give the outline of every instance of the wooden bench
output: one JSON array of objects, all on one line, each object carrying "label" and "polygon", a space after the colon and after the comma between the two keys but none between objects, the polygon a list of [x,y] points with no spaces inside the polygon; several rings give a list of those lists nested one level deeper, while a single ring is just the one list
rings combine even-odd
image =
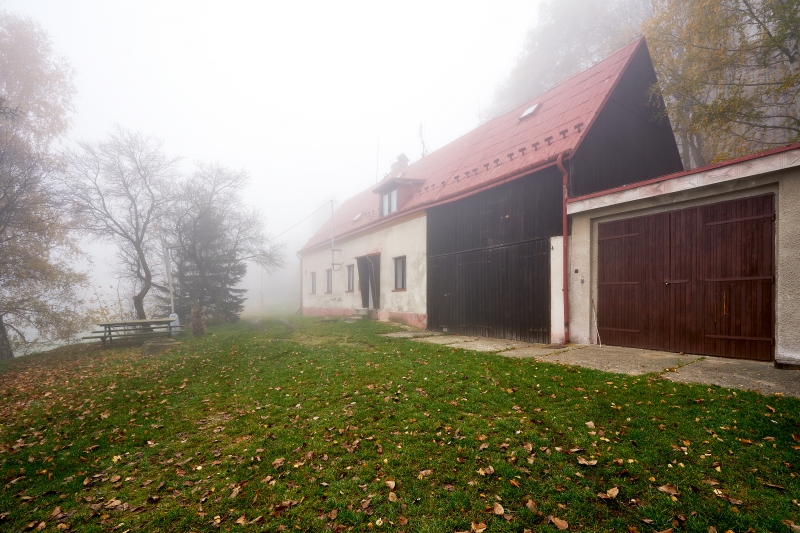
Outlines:
[{"label": "wooden bench", "polygon": [[130,340],[145,339],[164,336],[169,337],[181,331],[182,327],[171,325],[175,320],[168,318],[155,318],[153,319],[119,321],[99,323],[96,325],[104,329],[92,331],[93,335],[82,337],[82,340],[100,339],[104,345],[107,340],[110,344],[115,340]]}]

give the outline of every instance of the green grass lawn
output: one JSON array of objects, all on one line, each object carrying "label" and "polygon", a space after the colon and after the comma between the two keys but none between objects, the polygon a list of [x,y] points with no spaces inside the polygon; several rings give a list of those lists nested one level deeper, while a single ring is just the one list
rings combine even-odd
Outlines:
[{"label": "green grass lawn", "polygon": [[138,348],[79,345],[0,364],[0,464],[3,476],[0,504],[0,530],[143,531],[318,531],[493,532],[554,531],[567,526],[570,531],[699,532],[792,531],[791,523],[800,523],[800,400],[705,386],[676,384],[653,376],[627,377],[593,370],[522,360],[379,336],[397,327],[368,321],[351,324],[297,318],[295,328],[270,320],[215,329],[201,339],[184,338],[182,350],[143,360]]}]

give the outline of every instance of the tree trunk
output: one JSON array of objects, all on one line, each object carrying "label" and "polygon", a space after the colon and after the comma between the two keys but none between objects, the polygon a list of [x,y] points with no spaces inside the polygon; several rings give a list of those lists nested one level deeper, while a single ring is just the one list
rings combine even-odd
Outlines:
[{"label": "tree trunk", "polygon": [[10,341],[8,337],[7,331],[5,326],[3,322],[3,317],[4,316],[0,315],[0,360],[6,360],[13,359],[14,356]]},{"label": "tree trunk", "polygon": [[143,285],[141,290],[133,297],[134,307],[137,315],[137,319],[142,320],[147,319],[144,307],[144,299],[151,288],[152,282],[152,274],[148,264],[143,250],[140,244],[136,244],[136,249],[143,272]]}]

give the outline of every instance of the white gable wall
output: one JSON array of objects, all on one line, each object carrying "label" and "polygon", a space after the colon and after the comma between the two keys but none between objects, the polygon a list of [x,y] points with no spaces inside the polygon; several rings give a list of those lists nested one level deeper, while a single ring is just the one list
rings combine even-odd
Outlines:
[{"label": "white gable wall", "polygon": [[[380,308],[373,313],[376,318],[384,320],[393,319],[423,328],[427,326],[427,292],[426,215],[422,212],[409,218],[403,219],[392,225],[335,242],[337,263],[344,263],[333,272],[333,285],[331,293],[326,293],[326,270],[331,268],[331,253],[330,246],[310,252],[303,253],[301,258],[303,314],[321,316],[332,315],[349,316],[362,307],[358,270],[355,258],[380,253]],[[406,256],[406,290],[394,291],[394,257]],[[347,292],[347,265],[354,265],[355,286],[352,292]],[[311,272],[316,272],[316,294],[311,294]]]}]

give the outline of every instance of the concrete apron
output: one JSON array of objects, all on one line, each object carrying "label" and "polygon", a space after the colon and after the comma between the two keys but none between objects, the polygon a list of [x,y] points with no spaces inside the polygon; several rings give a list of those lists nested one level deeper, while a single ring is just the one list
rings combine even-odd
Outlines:
[{"label": "concrete apron", "polygon": [[[777,393],[800,398],[800,371],[776,369],[772,363],[691,355],[681,355],[673,353],[611,346],[586,345],[547,346],[500,339],[493,339],[469,336],[443,335],[430,336],[430,332],[403,332],[402,337],[417,341],[482,352],[490,352],[512,358],[532,358],[538,361],[585,367],[609,372],[632,375],[652,373],[660,374],[664,378],[675,382],[717,385],[723,387],[744,390],[751,390],[767,395]],[[391,338],[398,334],[389,334]]]}]

